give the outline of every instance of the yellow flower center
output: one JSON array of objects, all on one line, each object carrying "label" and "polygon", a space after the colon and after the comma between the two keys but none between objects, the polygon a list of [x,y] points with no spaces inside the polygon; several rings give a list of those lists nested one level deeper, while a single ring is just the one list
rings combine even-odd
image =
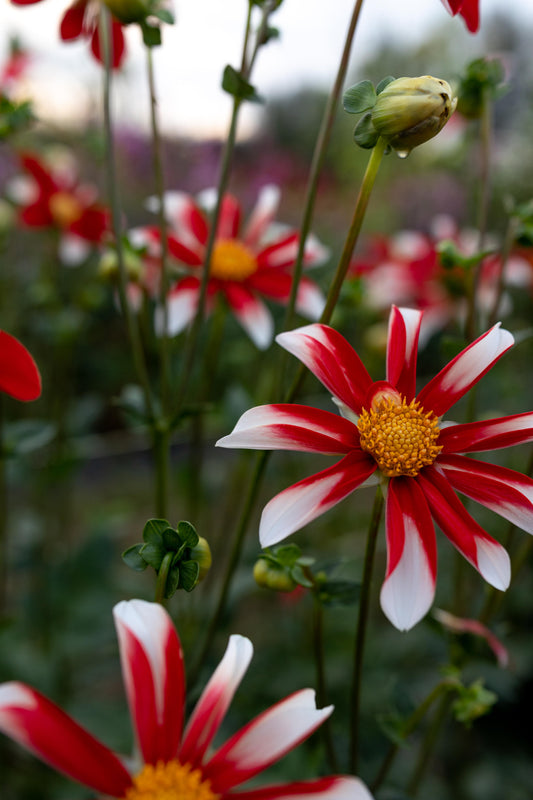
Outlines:
[{"label": "yellow flower center", "polygon": [[255,256],[249,248],[239,241],[222,239],[215,243],[211,261],[210,276],[222,280],[243,281],[257,270],[257,261]]},{"label": "yellow flower center", "polygon": [[133,785],[127,790],[124,800],[219,800],[220,796],[211,791],[210,782],[203,780],[201,770],[192,768],[187,764],[182,764],[175,760],[166,763],[159,760],[156,766],[149,764],[145,765],[141,772],[133,778]]},{"label": "yellow flower center", "polygon": [[404,475],[413,477],[417,475],[422,468],[433,463],[443,447],[436,444],[439,434],[438,419],[432,411],[425,413],[418,402],[413,400],[408,404],[400,397],[382,395],[375,398],[370,410],[363,409],[358,421],[361,448],[373,456],[381,472],[388,477]]},{"label": "yellow flower center", "polygon": [[58,191],[51,196],[49,201],[50,211],[54,221],[60,228],[66,228],[82,216],[83,210],[78,200],[71,194],[67,192]]}]

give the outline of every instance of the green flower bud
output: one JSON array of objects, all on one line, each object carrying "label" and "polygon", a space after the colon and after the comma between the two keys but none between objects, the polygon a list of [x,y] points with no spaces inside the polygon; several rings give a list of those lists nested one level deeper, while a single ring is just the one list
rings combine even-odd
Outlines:
[{"label": "green flower bud", "polygon": [[290,592],[295,589],[296,583],[285,569],[265,558],[259,558],[254,566],[253,573],[254,578],[257,584],[262,587],[281,592]]},{"label": "green flower bud", "polygon": [[101,0],[117,20],[125,24],[140,22],[146,19],[150,12],[152,4],[149,0]]},{"label": "green flower bud", "polygon": [[198,545],[190,549],[190,559],[199,563],[200,572],[199,570],[198,580],[200,581],[205,577],[212,564],[212,557],[210,547],[207,541],[204,537],[199,537]]},{"label": "green flower bud", "polygon": [[457,106],[457,98],[453,98],[451,87],[446,81],[429,76],[415,78],[403,77],[390,82],[378,95],[371,112],[371,121],[376,133],[383,137],[400,155],[405,157],[415,147],[431,139],[442,129]]},{"label": "green flower bud", "polygon": [[[108,250],[101,256],[98,267],[98,275],[105,280],[113,280],[118,278],[119,268],[118,256],[115,250]],[[136,254],[129,250],[124,250],[124,263],[128,279],[134,282],[139,282],[143,270],[142,261]]]}]

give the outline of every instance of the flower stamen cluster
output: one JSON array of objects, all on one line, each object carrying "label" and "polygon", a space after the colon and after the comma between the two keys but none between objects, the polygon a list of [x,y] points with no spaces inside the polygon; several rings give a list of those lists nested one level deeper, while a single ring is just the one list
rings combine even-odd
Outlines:
[{"label": "flower stamen cluster", "polygon": [[176,760],[168,762],[158,761],[157,765],[146,764],[140,773],[133,778],[133,785],[127,790],[124,800],[218,800],[219,796],[211,790],[210,782],[203,780],[201,770],[191,768],[190,764],[182,764]]},{"label": "flower stamen cluster", "polygon": [[425,412],[414,399],[408,405],[405,398],[398,401],[395,397],[382,397],[374,401],[370,410],[363,409],[358,422],[361,448],[372,455],[382,473],[387,477],[404,476],[415,477],[423,468],[432,464],[443,447],[436,444],[440,433],[438,419],[432,411]]},{"label": "flower stamen cluster", "polygon": [[210,277],[222,280],[243,281],[257,271],[258,266],[256,257],[248,247],[238,240],[222,239],[215,243],[210,268]]}]

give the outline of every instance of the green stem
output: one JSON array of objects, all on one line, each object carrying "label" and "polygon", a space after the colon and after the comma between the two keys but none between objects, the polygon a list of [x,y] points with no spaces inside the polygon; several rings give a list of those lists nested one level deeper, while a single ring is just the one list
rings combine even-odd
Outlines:
[{"label": "green stem", "polygon": [[455,684],[452,680],[447,679],[438,683],[414,711],[406,721],[402,727],[401,734],[401,741],[392,743],[387,753],[379,771],[374,781],[371,785],[371,790],[374,794],[382,784],[386,777],[404,741],[412,734],[436,700],[443,694],[454,688]]},{"label": "green stem", "polygon": [[7,508],[8,497],[7,482],[6,457],[4,446],[4,397],[0,395],[0,619],[6,610],[7,602],[7,587],[8,569],[7,565],[8,551],[8,541]]},{"label": "green stem", "polygon": [[122,239],[122,213],[119,199],[117,174],[114,150],[113,129],[111,115],[111,62],[109,29],[110,25],[110,15],[106,8],[102,5],[100,9],[99,24],[99,33],[105,55],[104,86],[104,124],[106,143],[106,166],[111,209],[111,219],[116,248],[119,273],[118,289],[121,307],[125,320],[133,359],[137,375],[143,389],[146,408],[150,417],[154,418],[154,407],[148,374],[141,342],[138,327],[127,298],[127,289],[128,281]]},{"label": "green stem", "polygon": [[169,288],[169,273],[168,228],[165,210],[165,197],[162,158],[162,146],[157,114],[157,102],[154,73],[152,48],[146,45],[147,65],[147,70],[150,98],[152,140],[153,152],[153,167],[156,195],[158,199],[158,222],[160,231],[161,249],[161,273],[160,300],[163,316],[163,326],[159,336],[160,350],[161,387],[160,392],[163,415],[167,414],[169,410],[170,392],[170,382],[168,322],[168,312],[167,299]]},{"label": "green stem", "polygon": [[[316,674],[317,696],[317,707],[321,708],[327,705],[327,697],[325,663],[324,648],[324,610],[322,605],[315,592],[313,599],[313,650]],[[328,718],[321,727],[321,731],[324,742],[329,767],[333,773],[339,772],[338,762],[334,747],[331,726],[331,718]]]},{"label": "green stem", "polygon": [[[345,278],[348,271],[353,252],[359,236],[371,194],[383,156],[387,147],[386,141],[381,136],[372,150],[357,199],[352,219],[337,268],[328,292],[325,306],[319,322],[325,324],[330,322],[334,310]],[[287,395],[285,402],[290,402],[299,390],[306,370],[302,365],[299,369],[295,379]]]},{"label": "green stem", "polygon": [[489,326],[493,326],[498,321],[498,314],[505,286],[505,273],[512,246],[514,242],[517,230],[517,219],[511,216],[508,221],[507,227],[498,265],[498,270],[497,283],[493,307],[489,315],[488,322]]},{"label": "green stem", "polygon": [[450,693],[446,693],[442,698],[423,742],[419,757],[408,785],[407,792],[408,796],[414,798],[417,794],[428,766],[438,738],[447,716],[451,701]]},{"label": "green stem", "polygon": [[353,773],[357,773],[359,725],[363,658],[366,632],[369,613],[373,566],[378,532],[384,505],[384,498],[382,490],[379,485],[376,492],[366,544],[359,608],[356,631],[352,677],[351,700],[352,717],[351,715],[350,768]]},{"label": "green stem", "polygon": [[170,436],[166,425],[163,420],[158,423],[156,420],[153,427],[153,446],[155,462],[156,479],[155,482],[155,500],[156,516],[162,519],[166,519],[168,515],[168,504],[170,469]]},{"label": "green stem", "polygon": [[154,601],[160,604],[164,605],[165,597],[165,593],[168,576],[172,560],[175,554],[172,552],[167,552],[163,558],[157,577]]}]

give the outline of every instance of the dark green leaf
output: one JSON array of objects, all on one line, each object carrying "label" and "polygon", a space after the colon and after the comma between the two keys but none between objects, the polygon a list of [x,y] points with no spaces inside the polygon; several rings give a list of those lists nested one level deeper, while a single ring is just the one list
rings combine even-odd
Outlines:
[{"label": "dark green leaf", "polygon": [[259,103],[263,102],[253,86],[238,72],[231,66],[231,65],[227,65],[224,70],[222,82],[222,88],[231,95],[242,100]]},{"label": "dark green leaf", "polygon": [[179,521],[177,527],[177,531],[182,542],[184,543],[189,547],[194,547],[198,544],[199,538],[193,525],[186,521]]},{"label": "dark green leaf", "polygon": [[301,566],[297,564],[290,570],[290,574],[293,580],[298,584],[309,589],[313,588],[313,583],[306,575],[303,570]]},{"label": "dark green leaf", "polygon": [[154,542],[150,542],[141,546],[139,553],[148,565],[152,566],[157,572],[160,568],[161,564],[166,552],[162,544],[158,544]]},{"label": "dark green leaf", "polygon": [[171,526],[167,520],[151,519],[144,526],[142,537],[145,543],[152,542],[161,545],[163,533]]},{"label": "dark green leaf", "polygon": [[346,112],[352,114],[358,114],[372,109],[376,100],[376,92],[371,81],[365,80],[349,88],[344,92],[343,99],[343,107]]},{"label": "dark green leaf", "polygon": [[370,111],[361,118],[354,131],[354,140],[359,146],[365,149],[372,149],[377,143],[379,136],[373,126]]},{"label": "dark green leaf", "polygon": [[141,555],[140,552],[144,545],[140,544],[136,544],[126,549],[122,554],[122,558],[128,567],[136,571],[143,571],[147,568],[148,564]]},{"label": "dark green leaf", "polygon": [[162,532],[162,537],[164,545],[167,550],[175,551],[181,548],[182,544],[182,539],[179,535],[174,529],[168,527]]},{"label": "dark green leaf", "polygon": [[286,545],[283,545],[275,549],[274,554],[277,560],[284,565],[291,566],[301,557],[301,550],[296,544],[290,544]]},{"label": "dark green leaf", "polygon": [[164,595],[167,599],[173,596],[179,587],[180,579],[180,566],[174,566],[169,572],[167,578]]},{"label": "dark green leaf", "polygon": [[161,36],[161,29],[157,26],[149,25],[145,22],[141,22],[140,25],[142,32],[143,40],[144,44],[148,47],[153,47],[160,46],[162,41]]},{"label": "dark green leaf", "polygon": [[180,566],[180,588],[182,588],[188,592],[192,591],[198,581],[200,568],[198,562],[194,561],[183,561]]},{"label": "dark green leaf", "polygon": [[376,88],[376,95],[379,95],[389,84],[395,80],[396,79],[392,76],[387,76],[379,82]]}]

